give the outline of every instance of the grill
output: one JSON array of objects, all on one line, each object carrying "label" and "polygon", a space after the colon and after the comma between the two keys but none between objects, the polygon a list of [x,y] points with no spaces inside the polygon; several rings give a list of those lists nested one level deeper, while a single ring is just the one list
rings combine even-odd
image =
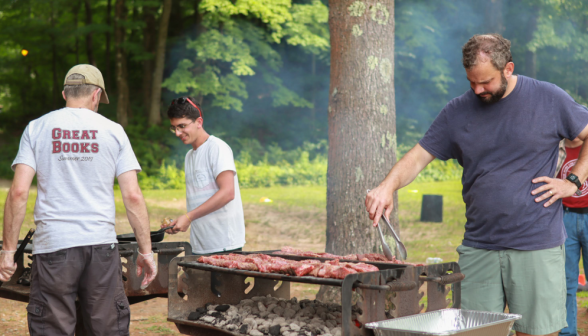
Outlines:
[{"label": "grill", "polygon": [[[170,261],[182,253],[186,255],[191,255],[192,251],[191,246],[188,242],[162,242],[158,243],[152,243],[152,250],[157,260],[158,272],[157,276],[151,284],[145,289],[140,289],[141,278],[136,276],[136,262],[138,255],[138,243],[123,243],[119,244],[119,253],[121,258],[124,288],[130,304],[134,304],[157,297],[166,297],[168,292],[168,274]],[[4,283],[0,288],[0,298],[25,302],[29,302],[30,287],[17,284],[17,280],[22,274],[24,270],[24,261],[26,256],[17,261],[17,269],[14,275],[9,282]],[[85,335],[84,331],[79,329],[83,324],[81,321],[81,314],[78,314],[78,322],[76,328],[76,336]],[[32,254],[32,244],[28,244],[25,249],[25,253]],[[3,243],[0,240],[0,249]]]},{"label": "grill", "polygon": [[[388,312],[391,317],[400,317],[420,313],[424,306],[420,301],[424,295],[420,289],[426,282],[427,288],[427,312],[447,308],[449,303],[446,297],[452,289],[451,308],[459,308],[461,303],[461,293],[460,282],[464,277],[460,272],[458,264],[454,262],[422,266],[401,265],[378,262],[363,262],[378,267],[379,271],[375,272],[349,274],[343,279],[329,279],[306,276],[294,276],[224,268],[197,262],[198,256],[187,256],[173,259],[170,264],[168,306],[168,321],[174,322],[181,333],[189,335],[239,335],[239,332],[230,332],[202,323],[188,320],[188,314],[207,304],[238,304],[241,300],[259,296],[270,295],[277,298],[290,299],[290,282],[341,287],[342,336],[371,335],[371,331],[363,327],[365,323],[386,320],[386,307],[391,307]],[[184,271],[186,278],[186,295],[182,298],[177,291],[179,269]],[[357,304],[363,312],[359,318],[360,328],[351,318],[354,298],[358,298]],[[312,259],[327,260],[331,259],[272,254],[271,255],[293,260]],[[258,253],[270,254],[272,250],[258,252],[244,252],[245,254]],[[254,278],[253,282],[246,283],[246,278]],[[340,260],[347,262],[359,262],[350,260]]]}]

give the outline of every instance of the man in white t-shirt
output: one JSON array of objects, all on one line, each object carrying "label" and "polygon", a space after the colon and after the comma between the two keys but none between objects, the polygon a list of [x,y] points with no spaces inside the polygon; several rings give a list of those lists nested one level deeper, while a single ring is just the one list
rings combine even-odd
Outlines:
[{"label": "man in white t-shirt", "polygon": [[186,144],[193,146],[186,155],[185,163],[187,214],[181,216],[174,222],[175,226],[169,233],[186,232],[191,225],[190,240],[194,254],[207,254],[224,251],[232,251],[239,250],[245,245],[245,230],[243,210],[238,181],[232,150],[225,142],[218,138],[209,134],[204,130],[201,109],[191,97],[181,97],[173,101],[167,111],[171,124],[170,130]]},{"label": "man in white t-shirt", "polygon": [[122,270],[115,230],[114,178],[118,179],[128,218],[138,240],[137,276],[144,270],[143,289],[156,277],[157,271],[151,250],[150,231],[147,210],[137,179],[137,172],[141,170],[126,134],[122,127],[97,113],[99,103],[108,103],[102,75],[98,69],[90,65],[77,65],[70,70],[65,78],[63,94],[67,107],[52,112],[30,122],[22,136],[18,154],[12,165],[15,174],[5,205],[3,236],[3,249],[0,253],[0,281],[8,281],[15,272],[14,254],[25,213],[30,185],[36,173],[38,192],[33,216],[37,227],[34,239],[30,297],[27,309],[30,335],[73,335],[76,322],[76,297],[79,301],[85,330],[90,335],[129,335],[130,311],[121,276]]}]

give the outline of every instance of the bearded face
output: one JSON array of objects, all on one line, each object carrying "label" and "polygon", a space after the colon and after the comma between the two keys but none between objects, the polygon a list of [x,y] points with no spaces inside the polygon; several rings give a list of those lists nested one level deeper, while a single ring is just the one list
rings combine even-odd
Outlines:
[{"label": "bearded face", "polygon": [[506,78],[505,77],[503,72],[500,72],[501,78],[501,82],[499,88],[493,91],[485,91],[481,93],[476,95],[483,103],[488,104],[492,104],[498,102],[504,95],[507,89],[508,83]]}]

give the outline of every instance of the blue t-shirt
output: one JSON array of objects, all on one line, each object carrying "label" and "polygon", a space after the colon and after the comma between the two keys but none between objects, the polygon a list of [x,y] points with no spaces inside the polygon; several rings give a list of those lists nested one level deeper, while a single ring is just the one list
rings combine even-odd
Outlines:
[{"label": "blue t-shirt", "polygon": [[543,176],[554,177],[558,156],[558,143],[562,138],[575,139],[588,123],[588,110],[574,101],[567,93],[555,85],[519,75],[515,88],[508,96],[493,104],[487,105],[481,102],[472,90],[450,101],[439,114],[419,144],[430,153],[441,160],[456,159],[463,168],[463,198],[466,205],[466,224],[463,245],[476,248],[495,250],[513,249],[524,250],[537,250],[555,247],[564,243],[567,236],[563,224],[563,211],[560,199],[546,209],[543,205],[546,201],[536,203],[530,191],[544,184],[532,184],[532,179]]}]

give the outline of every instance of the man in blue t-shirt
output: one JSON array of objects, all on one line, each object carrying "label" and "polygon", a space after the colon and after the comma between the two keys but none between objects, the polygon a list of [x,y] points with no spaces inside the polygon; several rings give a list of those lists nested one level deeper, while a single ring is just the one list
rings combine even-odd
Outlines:
[{"label": "man in blue t-shirt", "polygon": [[563,90],[552,84],[513,74],[514,66],[510,50],[510,42],[498,34],[473,36],[463,47],[463,64],[472,89],[449,102],[439,114],[421,141],[396,164],[382,183],[367,195],[366,207],[375,226],[383,213],[389,217],[393,206],[393,192],[409,184],[427,164],[436,158],[443,160],[456,159],[463,168],[463,198],[466,204],[466,221],[463,243],[457,249],[461,271],[466,276],[462,284],[462,309],[503,312],[507,304],[510,312],[523,315],[514,325],[517,335],[541,335],[555,332],[566,326],[565,254],[563,245],[566,239],[561,199],[573,195],[588,176],[588,151],[582,150],[575,166],[566,180],[551,178],[556,172],[559,140],[579,138],[585,140],[588,135],[588,111],[576,102]]}]

